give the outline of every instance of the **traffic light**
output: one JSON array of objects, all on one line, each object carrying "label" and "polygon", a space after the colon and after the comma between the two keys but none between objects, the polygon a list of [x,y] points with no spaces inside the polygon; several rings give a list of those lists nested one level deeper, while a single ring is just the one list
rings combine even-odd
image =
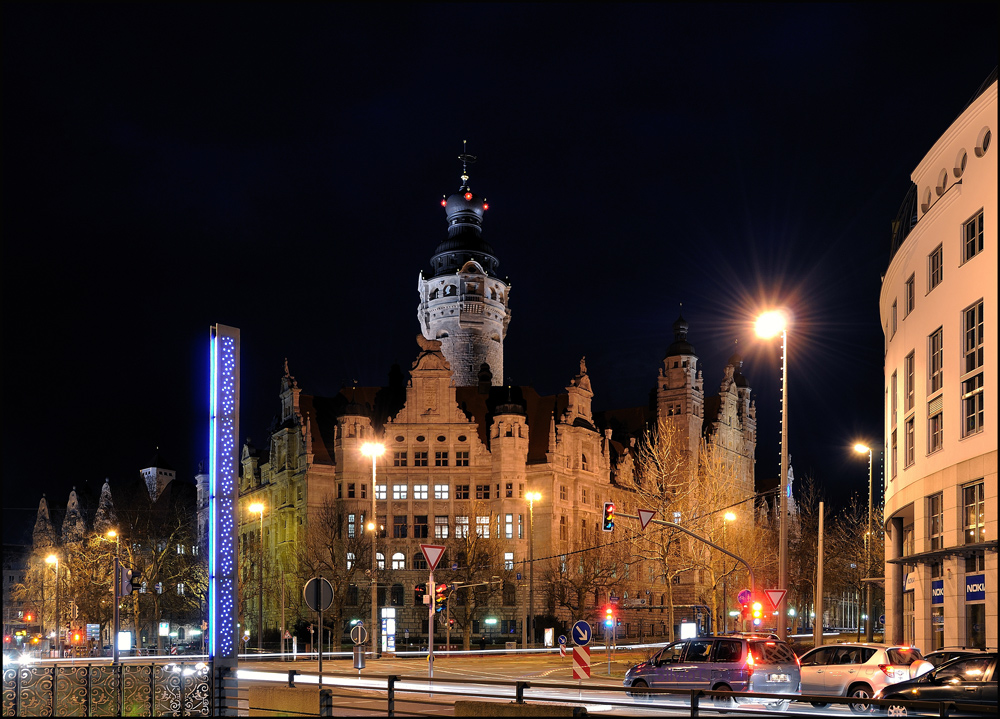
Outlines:
[{"label": "traffic light", "polygon": [[71,638],[72,644],[79,644],[82,642],[83,636],[82,632],[78,630],[72,632]]},{"label": "traffic light", "polygon": [[24,619],[25,623],[31,623],[34,619],[34,618],[33,614],[29,612],[24,615]]},{"label": "traffic light", "polygon": [[444,608],[447,597],[446,593],[448,588],[447,584],[442,583],[437,585],[435,588],[435,612],[441,612]]},{"label": "traffic light", "polygon": [[606,532],[610,532],[614,530],[614,520],[615,506],[614,502],[604,502],[604,513],[602,526],[602,530]]},{"label": "traffic light", "polygon": [[605,608],[605,625],[608,629],[614,627],[615,623],[614,610],[613,606],[609,605]]},{"label": "traffic light", "polygon": [[754,625],[756,626],[761,624],[762,614],[762,607],[761,603],[755,601],[752,605],[752,616]]},{"label": "traffic light", "polygon": [[121,569],[120,586],[120,592],[119,596],[124,597],[130,595],[133,590],[132,580],[133,570],[122,567]]}]

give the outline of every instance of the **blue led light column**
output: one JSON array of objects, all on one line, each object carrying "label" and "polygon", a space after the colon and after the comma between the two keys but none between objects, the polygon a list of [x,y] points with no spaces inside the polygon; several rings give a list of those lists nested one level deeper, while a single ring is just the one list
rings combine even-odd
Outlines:
[{"label": "blue led light column", "polygon": [[222,716],[238,716],[238,689],[236,675],[238,645],[237,628],[237,551],[238,449],[240,389],[240,329],[219,324],[211,328],[209,482],[209,655],[213,665],[215,688],[214,714]]}]

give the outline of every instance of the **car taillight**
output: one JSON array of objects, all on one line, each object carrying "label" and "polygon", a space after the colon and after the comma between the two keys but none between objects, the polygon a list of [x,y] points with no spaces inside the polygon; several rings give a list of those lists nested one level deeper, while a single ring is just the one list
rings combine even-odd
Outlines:
[{"label": "car taillight", "polygon": [[890,664],[879,664],[878,667],[886,676],[890,678],[894,678],[894,673],[895,667]]},{"label": "car taillight", "polygon": [[744,667],[747,673],[747,679],[753,674],[754,668],[754,661],[752,653],[748,652],[746,665]]}]

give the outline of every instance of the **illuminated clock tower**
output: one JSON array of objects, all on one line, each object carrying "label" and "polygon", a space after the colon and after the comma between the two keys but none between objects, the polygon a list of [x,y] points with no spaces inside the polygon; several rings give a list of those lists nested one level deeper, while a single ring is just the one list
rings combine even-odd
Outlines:
[{"label": "illuminated clock tower", "polygon": [[503,385],[503,343],[510,318],[508,281],[497,276],[498,261],[494,249],[482,237],[483,217],[489,206],[485,198],[473,192],[468,183],[467,165],[476,159],[463,153],[459,158],[463,162],[462,185],[457,193],[441,201],[448,221],[448,236],[437,247],[430,261],[431,273],[421,272],[418,280],[419,304],[417,313],[421,331],[425,339],[441,341],[443,354],[451,366],[454,386],[472,386],[488,380],[491,385]]}]

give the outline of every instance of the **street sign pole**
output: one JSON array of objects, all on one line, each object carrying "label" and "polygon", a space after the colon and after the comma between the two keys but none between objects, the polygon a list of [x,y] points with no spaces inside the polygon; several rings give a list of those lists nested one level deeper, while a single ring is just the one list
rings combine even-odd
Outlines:
[{"label": "street sign pole", "polygon": [[[433,679],[433,665],[434,657],[433,653],[434,641],[435,597],[432,593],[431,600],[428,605],[429,609],[428,626],[428,663],[429,679]],[[434,573],[432,569],[429,574],[429,586],[433,592],[435,587]]]}]

